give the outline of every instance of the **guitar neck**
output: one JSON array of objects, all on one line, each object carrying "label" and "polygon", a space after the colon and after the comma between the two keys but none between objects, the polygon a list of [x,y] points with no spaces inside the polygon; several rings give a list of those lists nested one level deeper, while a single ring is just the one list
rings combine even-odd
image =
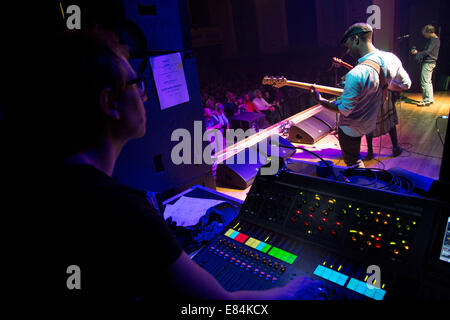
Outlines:
[{"label": "guitar neck", "polygon": [[308,90],[313,86],[317,89],[318,92],[323,93],[324,93],[338,96],[343,94],[343,89],[338,88],[319,85],[308,83],[293,81],[287,80],[285,84],[286,86],[290,86]]},{"label": "guitar neck", "polygon": [[354,67],[349,64],[345,62],[341,62],[341,65],[349,70],[352,70],[353,68]]}]

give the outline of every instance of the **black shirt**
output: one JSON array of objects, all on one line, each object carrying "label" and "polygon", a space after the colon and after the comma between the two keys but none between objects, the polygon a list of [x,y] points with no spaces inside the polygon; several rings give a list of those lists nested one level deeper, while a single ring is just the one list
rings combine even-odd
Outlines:
[{"label": "black shirt", "polygon": [[226,102],[224,105],[224,111],[227,118],[234,116],[234,114],[238,112],[239,108],[238,107],[235,103],[231,102]]},{"label": "black shirt", "polygon": [[419,52],[418,53],[418,59],[423,62],[430,63],[436,63],[438,57],[440,46],[440,40],[439,38],[431,37],[427,42],[423,51]]},{"label": "black shirt", "polygon": [[161,298],[169,296],[170,292],[168,268],[180,255],[182,250],[163,220],[145,198],[145,193],[122,185],[104,173],[90,165],[67,165],[60,169],[54,185],[54,192],[51,196],[59,210],[56,215],[54,246],[62,245],[58,257],[63,269],[63,277],[67,278],[66,269],[68,265],[78,265],[81,271],[81,290],[67,290],[65,278],[61,284],[65,297],[78,296],[91,299],[138,299],[155,296]]}]

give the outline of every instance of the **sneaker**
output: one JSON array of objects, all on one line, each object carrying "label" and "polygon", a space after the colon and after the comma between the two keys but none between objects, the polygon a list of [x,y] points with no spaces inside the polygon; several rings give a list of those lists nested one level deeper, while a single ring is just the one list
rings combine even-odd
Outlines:
[{"label": "sneaker", "polygon": [[398,156],[402,153],[403,149],[400,147],[395,147],[397,148],[393,148],[393,157],[397,157]]},{"label": "sneaker", "polygon": [[432,103],[428,102],[420,101],[422,102],[417,103],[418,108],[419,107],[423,107],[428,106]]}]

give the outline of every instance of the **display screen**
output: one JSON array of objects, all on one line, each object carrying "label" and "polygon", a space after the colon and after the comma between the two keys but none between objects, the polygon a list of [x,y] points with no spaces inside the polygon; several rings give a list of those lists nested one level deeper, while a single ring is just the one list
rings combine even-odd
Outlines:
[{"label": "display screen", "polygon": [[441,247],[440,260],[445,261],[450,263],[450,216],[447,221],[447,225],[445,231],[442,248]]},{"label": "display screen", "polygon": [[174,53],[165,55],[150,57],[150,64],[152,69],[161,109],[163,110],[189,101],[189,97],[183,65],[182,59],[180,53]]}]

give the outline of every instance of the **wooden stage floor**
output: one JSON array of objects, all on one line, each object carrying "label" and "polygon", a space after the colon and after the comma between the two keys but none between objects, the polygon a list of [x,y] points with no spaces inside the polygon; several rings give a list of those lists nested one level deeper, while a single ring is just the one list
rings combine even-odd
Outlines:
[{"label": "wooden stage floor", "polygon": [[[400,146],[404,149],[402,154],[396,158],[392,157],[392,145],[388,134],[373,140],[374,159],[364,162],[366,167],[387,169],[395,167],[399,167],[418,174],[435,179],[439,177],[441,163],[443,151],[443,146],[436,129],[436,119],[441,116],[448,116],[450,108],[450,92],[436,92],[434,97],[435,103],[427,107],[417,107],[413,102],[421,100],[421,93],[407,93],[403,95],[407,98],[397,103],[397,111],[399,118],[399,123],[397,130]],[[330,134],[313,145],[300,145],[316,153],[326,160],[332,160],[336,166],[344,166],[338,141],[334,135]],[[239,190],[217,187],[217,191],[224,193],[242,200],[246,197],[249,187],[245,190]],[[299,149],[292,158],[305,161],[318,162],[317,158]],[[448,119],[438,119],[437,124],[443,141],[444,141]],[[361,144],[361,158],[365,157],[367,153],[367,145],[364,137]]]}]

